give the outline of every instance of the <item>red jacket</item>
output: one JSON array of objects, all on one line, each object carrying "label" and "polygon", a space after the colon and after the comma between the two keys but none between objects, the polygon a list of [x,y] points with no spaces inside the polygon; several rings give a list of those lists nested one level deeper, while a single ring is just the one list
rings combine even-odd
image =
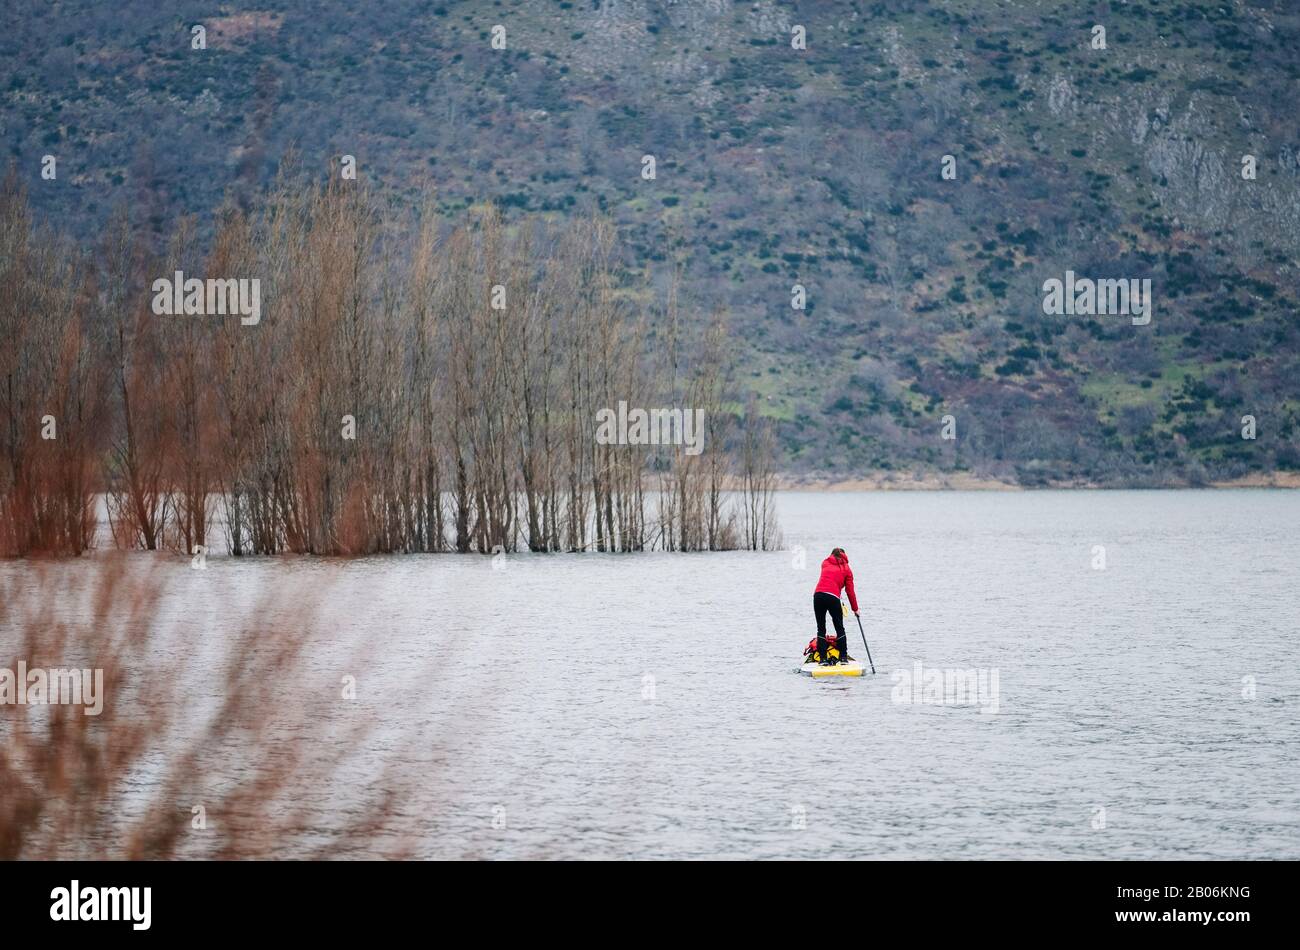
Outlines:
[{"label": "red jacket", "polygon": [[851,608],[855,613],[859,610],[854,587],[853,575],[846,558],[839,560],[828,556],[821,564],[821,574],[814,592],[823,592],[839,597],[842,588],[847,591]]}]

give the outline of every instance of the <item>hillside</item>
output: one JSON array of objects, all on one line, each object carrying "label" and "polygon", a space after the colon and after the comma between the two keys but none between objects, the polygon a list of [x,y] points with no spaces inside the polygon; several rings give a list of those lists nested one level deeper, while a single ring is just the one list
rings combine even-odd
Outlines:
[{"label": "hillside", "polygon": [[[778,421],[785,470],[846,478],[879,471],[969,471],[1035,485],[1069,482],[1171,486],[1300,469],[1300,329],[1296,256],[1300,248],[1300,14],[1288,0],[1071,4],[1051,0],[851,3],[695,2],[389,2],[362,6],[296,1],[223,4],[10,0],[0,48],[0,148],[18,166],[38,220],[92,242],[120,203],[163,244],[178,213],[198,214],[204,228],[225,198],[243,202],[273,179],[286,154],[326,175],[346,153],[393,207],[432,185],[449,220],[489,198],[511,216],[605,211],[618,226],[624,263],[666,289],[675,265],[698,312],[727,308],[737,386],[760,394],[763,412]],[[1045,314],[1043,284],[1067,276],[1152,281],[1151,321],[1141,326],[1124,314]],[[42,156],[57,157],[57,179],[42,179]],[[205,25],[207,49],[191,49],[193,25]],[[791,308],[793,285],[806,288],[806,309]],[[790,47],[794,26],[806,28],[806,50]],[[1256,438],[1242,438],[1243,416],[1255,419]],[[492,48],[495,25],[505,26],[505,49]],[[1256,177],[1243,178],[1243,156],[1253,156]],[[645,155],[655,157],[653,181],[642,176]],[[1105,27],[1105,49],[1095,48],[1094,25]],[[949,415],[955,439],[940,436]]]}]

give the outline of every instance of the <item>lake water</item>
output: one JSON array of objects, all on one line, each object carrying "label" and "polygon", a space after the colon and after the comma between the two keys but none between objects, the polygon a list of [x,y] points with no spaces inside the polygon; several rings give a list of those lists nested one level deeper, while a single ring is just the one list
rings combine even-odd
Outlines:
[{"label": "lake water", "polygon": [[[384,764],[418,779],[419,791],[398,816],[420,857],[855,858],[1300,858],[1300,492],[784,493],[778,500],[788,550],[770,553],[382,557],[357,560],[212,558],[203,572],[172,556],[132,556],[167,572],[160,620],[182,633],[194,690],[205,692],[203,650],[231,638],[266,593],[311,580],[316,621],[308,658],[325,717],[372,716],[375,727],[337,781],[363,783]],[[812,628],[811,597],[820,561],[835,544],[848,550],[877,676],[816,682],[795,672]],[[986,689],[971,702],[923,702],[900,678],[920,670],[979,670]],[[340,714],[336,683],[351,672],[359,698]],[[72,591],[86,562],[56,565]],[[850,627],[854,655],[864,655],[856,627]],[[10,562],[0,572],[33,571]]]}]

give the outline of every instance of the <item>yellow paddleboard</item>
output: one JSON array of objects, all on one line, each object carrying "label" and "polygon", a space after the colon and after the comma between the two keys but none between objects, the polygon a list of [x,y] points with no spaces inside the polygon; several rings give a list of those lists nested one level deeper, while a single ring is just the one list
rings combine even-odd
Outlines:
[{"label": "yellow paddleboard", "polygon": [[860,676],[864,675],[864,669],[860,663],[856,661],[830,666],[824,666],[817,663],[806,663],[800,668],[800,672],[807,674],[815,678],[842,676]]}]

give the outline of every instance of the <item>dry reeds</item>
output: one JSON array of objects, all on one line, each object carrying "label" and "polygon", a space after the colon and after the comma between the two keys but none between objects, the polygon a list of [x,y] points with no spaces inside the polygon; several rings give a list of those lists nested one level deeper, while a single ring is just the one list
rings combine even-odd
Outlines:
[{"label": "dry reeds", "polygon": [[[206,637],[203,649],[160,620],[161,577],[118,554],[83,565],[40,564],[0,576],[0,661],[9,671],[71,667],[102,671],[102,711],[87,716],[87,705],[15,705],[11,697],[0,710],[0,860],[323,857],[406,853],[396,814],[411,797],[414,780],[391,769],[346,781],[344,770],[363,750],[374,720],[348,713],[337,692],[304,662],[307,646],[329,629],[299,605],[318,600],[323,591],[283,590],[264,598],[239,621],[239,634],[228,640]],[[322,714],[332,698],[342,712],[335,717]],[[67,584],[66,572],[73,570],[85,586]]]}]

